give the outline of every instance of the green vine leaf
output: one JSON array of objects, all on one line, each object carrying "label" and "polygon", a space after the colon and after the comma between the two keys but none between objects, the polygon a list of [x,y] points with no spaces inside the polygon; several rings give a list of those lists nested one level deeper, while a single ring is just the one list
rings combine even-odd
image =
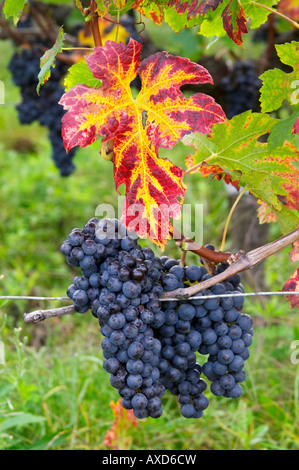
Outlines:
[{"label": "green vine leaf", "polygon": [[63,44],[65,36],[64,32],[63,27],[60,27],[57,39],[55,43],[52,48],[45,52],[45,54],[41,57],[40,62],[41,69],[39,75],[38,73],[38,78],[37,93],[39,93],[40,87],[50,78],[51,74],[51,67],[55,67],[56,55],[62,51]]},{"label": "green vine leaf", "polygon": [[73,87],[77,85],[82,84],[92,87],[96,89],[100,87],[102,84],[101,80],[95,78],[90,70],[87,65],[85,61],[80,61],[70,67],[66,76],[64,80],[64,85],[67,92]]},{"label": "green vine leaf", "polygon": [[287,141],[294,144],[299,152],[299,137],[297,132],[296,134],[296,123],[299,118],[299,107],[297,107],[293,113],[288,117],[277,122],[272,128],[268,139],[269,147],[272,150],[277,147],[281,146]]},{"label": "green vine leaf", "polygon": [[28,4],[28,0],[6,0],[3,9],[4,14],[6,18],[14,17],[13,18],[13,19],[15,26],[18,22],[22,14],[24,9],[27,5]]},{"label": "green vine leaf", "polygon": [[286,100],[292,105],[297,105],[299,102],[299,42],[291,41],[293,42],[280,45],[276,45],[276,48],[278,55],[283,63],[293,67],[293,72],[287,73],[279,69],[269,70],[263,73],[260,77],[263,82],[260,92],[261,92],[261,96],[260,100],[261,104],[261,108],[263,112],[271,112],[280,108],[284,100]]},{"label": "green vine leaf", "polygon": [[294,163],[299,161],[299,154],[294,146],[287,142],[282,146],[272,150],[267,142],[261,141],[261,137],[268,133],[278,121],[265,114],[248,111],[237,116],[226,123],[215,124],[212,133],[207,136],[196,134],[184,137],[184,143],[193,146],[197,151],[192,159],[188,158],[189,171],[200,171],[204,176],[215,175],[218,179],[224,178],[226,182],[231,182],[235,185],[248,188],[250,192],[260,200],[265,202],[277,217],[283,233],[295,229],[299,222],[299,191],[298,184],[299,172]]}]

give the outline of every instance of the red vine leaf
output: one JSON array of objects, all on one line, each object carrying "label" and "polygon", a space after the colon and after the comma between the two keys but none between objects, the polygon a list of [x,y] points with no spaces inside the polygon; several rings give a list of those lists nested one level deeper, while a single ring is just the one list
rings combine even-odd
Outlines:
[{"label": "red vine leaf", "polygon": [[224,1],[222,0],[203,0],[200,4],[198,10],[198,14],[203,15],[205,15],[208,11],[212,11],[216,10],[219,5]]},{"label": "red vine leaf", "polygon": [[163,9],[164,5],[160,5],[157,3],[149,1],[141,0],[137,0],[137,1],[133,3],[132,8],[136,9],[143,15],[152,19],[153,22],[157,24],[161,24],[164,16]]},{"label": "red vine leaf", "polygon": [[297,292],[298,290],[298,295],[286,295],[286,301],[287,299],[290,303],[290,307],[292,308],[299,307],[299,268],[297,268],[297,269],[288,280],[283,287],[282,291],[286,292],[291,291],[291,292],[295,291]]},{"label": "red vine leaf", "polygon": [[299,21],[299,7],[298,0],[280,0],[278,6],[278,11],[293,19],[295,21]]},{"label": "red vine leaf", "polygon": [[238,1],[239,0],[230,0],[229,4],[225,8],[222,13],[223,22],[223,26],[229,37],[238,45],[242,45],[242,33],[247,33],[246,21],[246,15],[244,10]]},{"label": "red vine leaf", "polygon": [[[114,174],[116,189],[122,184],[126,186],[125,222],[130,229],[134,228],[140,237],[146,237],[163,247],[169,237],[170,221],[162,220],[163,214],[169,212],[172,218],[178,218],[185,191],[183,180],[183,170],[166,159],[158,158],[158,147],[171,148],[184,136],[196,130],[200,133],[205,134],[210,132],[214,123],[225,121],[225,116],[221,107],[211,97],[201,93],[194,94],[190,99],[186,98],[180,90],[180,86],[190,83],[213,83],[210,74],[201,66],[187,59],[170,55],[166,52],[160,52],[140,62],[141,45],[132,39],[128,45],[107,41],[104,47],[96,47],[94,53],[86,57],[86,62],[94,77],[102,81],[102,86],[96,89],[85,85],[77,85],[64,94],[60,102],[68,111],[63,117],[62,134],[67,151],[77,145],[84,147],[95,141],[101,135],[104,142],[110,140],[113,147]],[[138,71],[142,84],[141,91],[135,100],[132,96],[130,84],[136,76]],[[133,228],[132,222],[137,222]]]},{"label": "red vine leaf", "polygon": [[[171,0],[173,1],[168,2],[168,6],[174,7],[178,14],[184,14],[187,10],[187,18],[188,20],[195,17],[199,15],[203,15],[202,11],[207,11],[210,9],[216,9],[219,3],[223,1],[224,0],[205,0],[202,2],[195,0],[180,2],[176,0]],[[212,3],[213,4],[218,3],[215,7],[207,5]]]},{"label": "red vine leaf", "polygon": [[138,420],[135,416],[132,410],[128,410],[124,409],[121,402],[122,400],[121,398],[116,402],[110,402],[110,406],[112,410],[114,418],[113,424],[107,432],[104,439],[104,445],[111,448],[115,450],[124,449],[130,449],[132,441],[132,431],[137,428],[138,424]]},{"label": "red vine leaf", "polygon": [[240,188],[238,180],[234,181],[231,176],[232,175],[230,175],[226,173],[220,168],[216,166],[204,164],[200,169],[200,172],[202,176],[207,177],[213,177],[220,181],[222,179],[224,180],[226,184],[230,184],[233,185],[238,191]]},{"label": "red vine leaf", "polygon": [[294,124],[292,131],[292,134],[298,134],[299,136],[299,117],[298,117]]}]

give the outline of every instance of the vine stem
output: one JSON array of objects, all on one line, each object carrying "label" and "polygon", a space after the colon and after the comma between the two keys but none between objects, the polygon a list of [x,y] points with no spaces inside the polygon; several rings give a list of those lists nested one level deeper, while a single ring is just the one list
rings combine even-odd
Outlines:
[{"label": "vine stem", "polygon": [[226,238],[228,228],[231,218],[236,207],[241,198],[245,193],[247,190],[246,186],[239,194],[231,208],[227,218],[223,233],[222,240],[220,248],[220,251],[224,251],[224,249]]},{"label": "vine stem", "polygon": [[194,172],[196,171],[208,162],[214,158],[214,157],[218,155],[214,153],[213,152],[210,156],[203,161],[196,164],[184,171],[184,176],[192,172]]},{"label": "vine stem", "polygon": [[51,27],[50,29],[46,23],[44,18],[36,8],[31,4],[29,6],[30,12],[35,21],[39,27],[50,41],[55,43],[56,39],[55,33],[54,35]]},{"label": "vine stem", "polygon": [[253,4],[260,7],[265,9],[281,17],[290,23],[296,28],[299,29],[299,24],[295,21],[283,14],[278,11],[267,6],[259,3],[253,0],[251,0],[251,4]]},{"label": "vine stem", "polygon": [[96,4],[94,0],[91,0],[90,5],[90,12],[91,16],[90,23],[93,36],[95,45],[97,47],[101,47],[102,45],[101,33],[100,32],[98,18],[99,20],[99,17],[96,10]]},{"label": "vine stem", "polygon": [[199,162],[201,163],[198,163],[194,165],[188,169],[184,171],[184,176],[194,171],[195,171],[202,166],[203,162]]},{"label": "vine stem", "polygon": [[120,16],[120,12],[118,9],[117,18],[117,24],[116,31],[115,42],[118,42],[119,26]]},{"label": "vine stem", "polygon": [[0,300],[41,300],[45,301],[50,300],[66,300],[71,301],[69,297],[49,297],[31,296],[0,296]]},{"label": "vine stem", "polygon": [[9,37],[10,37],[15,40],[17,44],[22,44],[23,42],[23,38],[21,34],[12,29],[7,21],[0,17],[0,26],[7,32],[8,36]]},{"label": "vine stem", "polygon": [[200,256],[216,263],[223,262],[228,262],[232,255],[231,253],[224,253],[216,251],[211,250],[186,239],[184,235],[179,232],[174,226],[171,233],[171,234],[174,239],[179,247],[186,251],[190,251]]},{"label": "vine stem", "polygon": [[94,50],[94,48],[82,47],[63,47],[62,50],[65,51],[79,50],[83,50],[90,51],[90,52]]},{"label": "vine stem", "polygon": [[[299,226],[297,229],[284,236],[283,236],[276,240],[242,255],[223,272],[207,280],[187,288],[181,288],[173,291],[165,292],[160,298],[161,301],[165,301],[170,299],[185,300],[201,291],[227,279],[228,277],[248,269],[251,269],[263,260],[279,251],[299,239]],[[65,307],[57,308],[46,310],[39,310],[29,313],[24,313],[24,323],[37,323],[49,318],[57,316],[59,317],[67,314],[71,314],[75,312],[73,305]],[[257,295],[260,293],[252,293],[246,295]],[[295,292],[292,292],[293,295],[299,295]],[[270,295],[272,293],[263,293],[266,295]]]},{"label": "vine stem", "polygon": [[25,313],[23,317],[25,323],[33,323],[31,322],[37,323],[49,318],[54,317],[60,317],[68,314],[72,314],[76,312],[75,311],[73,305],[69,306],[45,310],[37,310],[33,312],[29,313]]},{"label": "vine stem", "polygon": [[182,253],[179,264],[179,266],[183,267],[185,266],[185,262],[187,251],[183,250]]},{"label": "vine stem", "polygon": [[162,296],[162,298],[170,298],[174,297],[178,299],[187,299],[190,297],[203,290],[211,287],[218,282],[222,282],[233,275],[252,268],[270,256],[276,253],[285,247],[299,240],[299,227],[288,234],[283,236],[276,240],[253,250],[247,253],[244,253],[232,264],[223,272],[211,278],[188,288],[180,288],[173,291],[165,292]]}]

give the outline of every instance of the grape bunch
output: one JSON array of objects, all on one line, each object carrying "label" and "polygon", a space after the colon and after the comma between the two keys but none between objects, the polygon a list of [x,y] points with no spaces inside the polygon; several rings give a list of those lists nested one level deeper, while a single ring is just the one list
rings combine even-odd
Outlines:
[{"label": "grape bunch", "polygon": [[225,102],[225,111],[229,120],[234,116],[249,110],[257,111],[258,107],[259,91],[262,84],[261,80],[258,77],[253,65],[250,61],[236,61],[230,74],[222,79],[220,82],[220,86]]},{"label": "grape bunch", "polygon": [[37,120],[42,126],[46,126],[49,130],[49,139],[51,143],[52,151],[52,158],[56,166],[59,170],[61,176],[68,176],[74,171],[75,167],[72,161],[77,149],[72,149],[68,154],[65,150],[61,134],[61,120],[65,112],[62,106],[58,104],[64,90],[60,83],[61,78],[64,76],[67,70],[66,64],[58,60],[56,67],[52,70],[50,79],[41,88],[38,96],[36,89],[38,82],[38,76],[40,69],[40,58],[43,53],[41,47],[35,46],[28,49],[24,48],[14,54],[11,59],[9,66],[12,76],[14,82],[20,89],[22,101],[17,106],[18,115],[21,124],[30,124]]},{"label": "grape bunch", "polygon": [[124,226],[117,221],[104,220],[98,223],[97,219],[91,219],[81,231],[77,229],[73,230],[61,247],[61,251],[65,256],[69,264],[81,267],[82,276],[75,277],[74,282],[67,290],[68,296],[74,300],[74,309],[81,313],[91,308],[93,315],[98,318],[103,336],[102,346],[104,357],[103,367],[110,375],[110,384],[118,390],[125,408],[134,410],[135,416],[139,418],[151,417],[156,418],[162,415],[161,398],[166,390],[160,382],[159,358],[161,347],[160,342],[155,338],[151,325],[158,327],[164,323],[164,317],[160,309],[159,297],[163,291],[161,285],[157,283],[160,277],[162,264],[150,249],[146,248],[141,249],[135,239],[129,237]]},{"label": "grape bunch", "polygon": [[[246,379],[244,364],[250,355],[249,347],[252,343],[253,329],[252,317],[239,311],[243,308],[244,298],[240,275],[231,276],[226,282],[214,284],[210,289],[206,289],[200,293],[203,298],[179,302],[169,302],[167,306],[167,316],[176,309],[178,318],[176,325],[180,324],[180,329],[190,335],[194,335],[198,344],[196,351],[203,355],[208,355],[208,360],[203,365],[201,371],[211,383],[211,391],[214,395],[238,398],[242,393],[242,387],[238,384]],[[205,268],[193,265],[186,268],[178,266],[171,267],[166,277],[171,278],[173,283],[171,287],[177,288],[182,281],[186,287],[193,282],[202,282],[212,277]],[[226,263],[220,263],[215,270],[215,276],[227,268]],[[204,296],[225,295],[220,298],[215,297],[204,299]],[[177,285],[173,277],[177,278]],[[196,332],[199,336],[195,336]]]},{"label": "grape bunch", "polygon": [[[166,256],[157,257],[150,248],[141,248],[136,238],[130,234],[122,223],[117,220],[92,218],[82,229],[74,228],[62,244],[60,249],[68,264],[81,269],[81,276],[76,276],[67,290],[67,295],[73,300],[75,312],[84,313],[90,309],[94,317],[98,319],[102,336],[103,364],[104,370],[110,374],[110,384],[118,390],[124,408],[132,409],[137,418],[158,417],[162,414],[161,399],[167,390],[177,397],[182,415],[187,418],[200,418],[210,402],[204,393],[208,386],[202,375],[211,381],[210,391],[215,395],[238,398],[243,391],[239,383],[245,380],[244,362],[248,357],[253,333],[251,316],[239,312],[243,305],[243,287],[238,274],[201,292],[201,297],[178,301],[161,299],[162,294],[179,288],[184,288],[212,277],[204,266],[181,266],[179,262]],[[202,367],[197,360],[197,353],[209,356]],[[220,264],[214,269],[216,274],[226,269],[228,265]],[[225,297],[204,298],[213,295],[230,294]],[[232,297],[232,292],[240,295]]]}]

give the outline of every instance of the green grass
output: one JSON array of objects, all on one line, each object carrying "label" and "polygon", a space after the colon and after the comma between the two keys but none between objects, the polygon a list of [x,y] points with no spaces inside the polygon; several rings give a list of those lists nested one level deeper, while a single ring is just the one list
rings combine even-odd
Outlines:
[{"label": "green grass", "polygon": [[[24,325],[22,313],[62,305],[57,302],[25,301],[8,301],[0,303],[0,337],[5,347],[5,365],[0,365],[0,449],[105,449],[104,438],[114,419],[109,403],[118,399],[118,393],[110,386],[108,374],[103,371],[99,329],[97,322],[91,314],[54,318],[38,325]],[[100,159],[98,144],[78,152],[75,158],[76,171],[69,179],[60,177],[50,158],[50,149],[45,130],[38,126],[20,126],[13,106],[0,107],[0,127],[3,134],[0,150],[0,295],[21,295],[62,296],[77,271],[66,264],[59,250],[59,246],[73,227],[81,227],[92,216],[100,203],[110,203],[116,207],[117,195],[114,187],[112,165]],[[149,419],[140,421],[137,428],[130,431],[132,449],[222,449],[299,449],[299,366],[290,362],[292,341],[299,339],[298,324],[298,310],[290,310],[284,298],[273,297],[263,299],[247,299],[245,311],[254,316],[255,334],[250,357],[246,365],[248,377],[244,387],[244,395],[238,400],[216,398],[207,392],[211,404],[199,421],[182,419],[175,397],[167,393],[163,399],[164,413],[158,420]],[[219,245],[229,206],[223,184],[216,181],[209,182],[198,175],[188,175],[186,202],[204,204],[204,241]],[[266,280],[271,290],[279,290],[292,271],[286,248],[266,262]],[[16,102],[19,95],[7,72],[4,78],[9,101]],[[182,164],[183,153],[179,146],[172,154],[174,162]],[[170,243],[166,249],[167,254],[179,256],[179,252],[174,243]],[[0,54],[0,67],[4,66],[9,57],[9,46],[5,44],[7,54]],[[280,235],[277,227],[273,226],[270,233],[271,240]],[[196,260],[195,255],[188,255],[188,262]]]}]

